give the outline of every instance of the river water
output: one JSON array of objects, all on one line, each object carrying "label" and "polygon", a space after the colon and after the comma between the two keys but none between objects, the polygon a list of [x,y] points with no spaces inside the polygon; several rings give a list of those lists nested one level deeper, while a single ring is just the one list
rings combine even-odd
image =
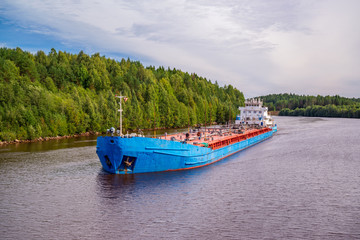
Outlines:
[{"label": "river water", "polygon": [[95,152],[96,138],[91,137],[26,144],[4,146],[0,148],[0,239],[360,239],[360,119],[277,117],[279,132],[268,140],[214,164],[202,168],[185,171],[120,176],[104,173]]}]

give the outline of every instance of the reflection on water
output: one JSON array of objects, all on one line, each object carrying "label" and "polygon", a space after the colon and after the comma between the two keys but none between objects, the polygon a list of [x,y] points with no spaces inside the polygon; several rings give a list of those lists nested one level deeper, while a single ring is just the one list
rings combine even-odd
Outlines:
[{"label": "reflection on water", "polygon": [[273,138],[207,167],[186,171],[139,174],[135,175],[115,175],[104,172],[96,155],[96,136],[28,144],[12,145],[0,147],[0,239],[7,239],[202,239],[360,239],[360,233],[360,163],[359,159],[360,121],[354,119],[306,118],[277,117],[279,132]]},{"label": "reflection on water", "polygon": [[107,173],[103,170],[101,170],[97,177],[97,191],[100,198],[119,198],[123,197],[125,193],[131,191],[130,189],[135,185],[135,175],[116,175]]},{"label": "reflection on water", "polygon": [[[201,180],[201,175],[206,174],[207,171],[211,171],[211,166],[210,168],[201,168],[190,171],[161,172],[154,173],[132,174],[128,175],[112,174],[108,173],[103,170],[100,171],[97,177],[97,185],[100,197],[107,198],[120,198],[128,193],[145,195],[149,192],[160,191],[169,192],[173,189],[186,186],[188,184],[192,184],[200,178]],[[215,163],[212,167],[215,167],[221,163]],[[225,159],[222,163],[227,162]]]}]

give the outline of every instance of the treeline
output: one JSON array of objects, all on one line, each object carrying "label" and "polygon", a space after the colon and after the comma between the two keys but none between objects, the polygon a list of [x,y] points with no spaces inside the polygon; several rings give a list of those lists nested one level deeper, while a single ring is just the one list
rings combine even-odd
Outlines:
[{"label": "treeline", "polygon": [[332,105],[321,106],[317,105],[311,106],[309,106],[305,108],[297,108],[293,110],[292,110],[288,108],[282,109],[279,113],[280,116],[299,116],[320,117],[333,117],[354,118],[360,118],[360,105],[354,106],[345,106],[347,105],[338,106],[331,104]]},{"label": "treeline", "polygon": [[259,97],[264,100],[264,105],[268,107],[270,111],[279,111],[279,115],[284,116],[294,116],[327,117],[335,117],[356,118],[360,118],[360,98],[349,98],[341,97],[337,95],[333,96],[311,96],[291,94],[273,94],[265,96]]},{"label": "treeline", "polygon": [[144,67],[140,62],[123,59],[119,62],[105,57],[97,53],[90,56],[81,51],[79,54],[72,54],[52,49],[50,53],[46,54],[42,51],[32,54],[19,48],[14,49],[0,48],[0,141],[10,141],[16,139],[33,139],[42,137],[72,135],[92,131],[103,132],[111,126],[119,126],[118,119],[118,104],[114,95],[121,93],[129,98],[123,105],[123,129],[128,130],[156,128],[173,128],[212,122],[222,123],[235,118],[238,107],[244,104],[244,94],[230,85],[222,87],[202,77],[175,69]]}]

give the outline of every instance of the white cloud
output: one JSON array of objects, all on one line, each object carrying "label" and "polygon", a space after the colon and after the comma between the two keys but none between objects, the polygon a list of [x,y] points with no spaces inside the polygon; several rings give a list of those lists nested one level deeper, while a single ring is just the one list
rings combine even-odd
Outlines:
[{"label": "white cloud", "polygon": [[[360,62],[360,24],[357,12],[360,6],[360,2],[349,1],[345,1],[341,3],[333,1],[323,1],[313,10],[307,10],[311,13],[308,18],[302,20],[303,24],[309,27],[307,31],[290,31],[284,32],[273,27],[267,30],[266,37],[268,41],[276,44],[270,55],[271,62],[274,63],[274,77],[268,80],[279,83],[286,89],[294,88],[297,92],[304,92],[312,94],[339,94],[350,96],[354,96],[353,86],[347,81],[360,81],[360,68],[358,67]],[[360,94],[360,89],[358,89],[357,96]]]},{"label": "white cloud", "polygon": [[288,1],[282,0],[272,1],[258,0],[236,1],[153,1],[83,1],[79,0],[47,1],[35,0],[31,1],[19,0],[10,0],[5,5],[5,11],[1,13],[18,24],[31,30],[54,36],[70,45],[75,44],[82,47],[85,51],[108,52],[117,52],[135,56],[146,65],[160,65],[173,67],[198,74],[223,84],[231,84],[243,91],[246,96],[251,96],[281,92],[295,92],[303,94],[338,94],[346,96],[358,96],[360,92],[360,72],[359,45],[360,2],[355,0],[334,1],[330,0],[310,1]]}]

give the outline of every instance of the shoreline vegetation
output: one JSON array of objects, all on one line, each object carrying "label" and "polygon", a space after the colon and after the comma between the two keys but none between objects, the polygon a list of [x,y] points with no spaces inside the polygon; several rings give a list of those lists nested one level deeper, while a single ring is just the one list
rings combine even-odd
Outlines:
[{"label": "shoreline vegetation", "polygon": [[319,95],[315,96],[303,95],[289,94],[274,94],[258,97],[262,99],[265,106],[267,106],[270,112],[278,112],[278,116],[294,116],[317,117],[327,117],[350,118],[360,118],[360,98],[349,98],[341,97],[337,95],[333,96],[321,96]]},{"label": "shoreline vegetation", "polygon": [[[77,55],[52,49],[47,55],[42,50],[34,54],[19,49],[0,48],[0,145],[11,143],[37,141],[66,138],[94,133],[102,133],[112,126],[118,126],[118,103],[114,95],[122,94],[127,97],[127,101],[123,103],[123,132],[144,129],[177,128],[206,124],[213,122],[223,124],[234,119],[238,113],[238,107],[244,105],[245,99],[242,92],[230,85],[220,87],[217,82],[213,82],[194,73],[183,72],[177,69],[150,66],[145,68],[140,62],[122,59],[119,62],[96,53],[90,56],[81,51]],[[310,96],[290,94],[273,94],[260,97],[273,115],[286,116],[345,117],[360,118],[360,98],[346,98],[338,96]]]},{"label": "shoreline vegetation", "polygon": [[62,136],[44,137],[45,138],[41,137],[35,139],[31,139],[21,140],[16,139],[12,141],[0,141],[0,146],[8,145],[11,144],[30,143],[37,142],[41,142],[53,140],[67,139],[71,138],[75,138],[85,136],[97,135],[101,135],[103,133],[97,132],[85,132],[85,133],[70,135]]},{"label": "shoreline vegetation", "polygon": [[126,96],[128,100],[123,103],[123,132],[139,129],[170,128],[177,128],[213,122],[221,124],[234,119],[238,111],[238,106],[242,106],[245,100],[242,92],[230,85],[220,87],[217,82],[213,82],[194,73],[184,72],[180,70],[154,66],[144,67],[140,62],[123,59],[119,61],[101,56],[98,52],[90,56],[81,51],[77,55],[52,49],[47,55],[42,50],[34,54],[20,49],[0,48],[0,142],[21,141],[78,135],[88,132],[103,132],[112,126],[118,126],[119,116],[117,110],[119,106],[116,94]]}]

